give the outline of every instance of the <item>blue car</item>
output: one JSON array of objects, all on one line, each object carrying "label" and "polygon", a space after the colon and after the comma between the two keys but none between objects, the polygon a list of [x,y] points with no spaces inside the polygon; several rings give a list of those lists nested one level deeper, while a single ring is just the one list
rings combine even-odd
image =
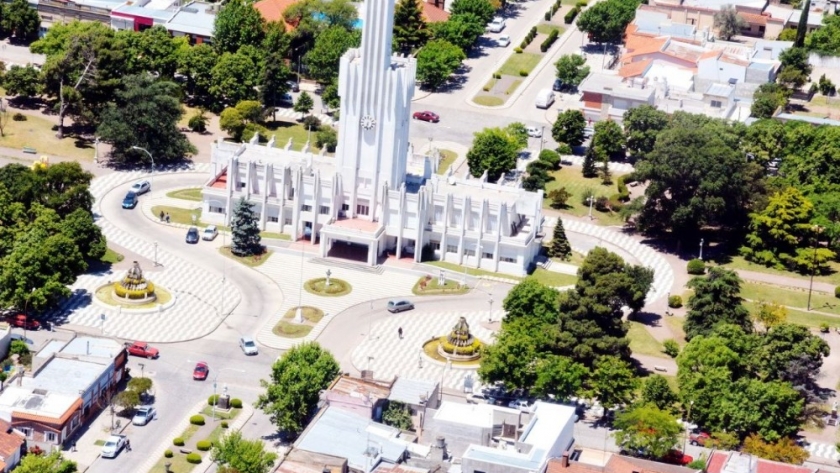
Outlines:
[{"label": "blue car", "polygon": [[126,195],[122,203],[122,208],[127,209],[132,209],[137,206],[138,200],[137,195],[134,191],[129,191]]}]

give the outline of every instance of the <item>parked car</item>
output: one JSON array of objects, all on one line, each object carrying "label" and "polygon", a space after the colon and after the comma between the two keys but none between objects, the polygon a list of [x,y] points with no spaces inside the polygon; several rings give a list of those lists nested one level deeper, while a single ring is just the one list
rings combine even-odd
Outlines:
[{"label": "parked car", "polygon": [[494,33],[498,33],[502,31],[505,27],[505,20],[500,17],[496,17],[487,25],[487,30]]},{"label": "parked car", "polygon": [[563,90],[564,84],[562,80],[560,79],[555,79],[554,84],[553,82],[552,90],[558,92]]},{"label": "parked car", "polygon": [[159,357],[159,350],[151,346],[145,342],[140,341],[136,341],[130,344],[126,343],[129,355],[138,356],[151,359]]},{"label": "parked car", "polygon": [[41,323],[31,317],[28,317],[24,314],[15,314],[6,317],[8,323],[14,327],[22,328],[33,331],[41,329]]},{"label": "parked car", "polygon": [[299,92],[300,90],[299,84],[298,82],[293,80],[286,81],[289,88],[292,92]]},{"label": "parked car", "polygon": [[694,446],[704,446],[711,438],[709,434],[701,431],[695,431],[690,434],[689,439],[690,444]]},{"label": "parked car", "polygon": [[206,241],[211,241],[215,239],[218,234],[217,226],[213,225],[209,225],[205,227],[202,233],[202,239]]},{"label": "parked car", "polygon": [[429,111],[418,111],[413,114],[413,119],[418,120],[434,123],[439,122],[440,118],[436,113]]},{"label": "parked car", "polygon": [[594,128],[590,126],[586,126],[585,128],[584,126],[584,137],[585,139],[589,139],[593,137],[594,135]]},{"label": "parked car", "polygon": [[396,313],[400,312],[414,309],[414,305],[412,302],[405,300],[393,300],[388,302],[387,306],[387,310],[392,313]]},{"label": "parked car", "polygon": [[508,407],[520,410],[520,411],[529,413],[533,411],[534,404],[530,402],[526,399],[518,399],[508,403]]},{"label": "parked car", "polygon": [[187,244],[197,244],[199,240],[199,236],[198,229],[195,227],[190,227],[188,230],[185,240]]},{"label": "parked car", "polygon": [[482,403],[492,403],[489,397],[482,393],[472,393],[467,395],[467,403],[477,404]]},{"label": "parked car", "polygon": [[509,46],[511,42],[510,37],[509,35],[505,34],[500,36],[497,40],[497,44],[501,47],[505,47]]},{"label": "parked car", "polygon": [[124,198],[122,205],[122,209],[131,209],[135,208],[138,202],[137,194],[133,191],[129,191]]},{"label": "parked car", "polygon": [[140,195],[150,191],[151,186],[149,181],[144,180],[136,183],[131,187],[131,191],[135,193],[136,195]]},{"label": "parked car", "polygon": [[124,435],[112,435],[108,437],[108,438],[102,448],[101,455],[104,458],[115,458],[119,453],[125,446],[127,437]]},{"label": "parked car", "polygon": [[287,93],[284,93],[281,98],[280,101],[286,103],[292,104],[294,101],[294,100],[291,94]]},{"label": "parked car", "polygon": [[675,449],[668,452],[661,460],[666,463],[683,466],[687,465],[695,460],[693,457],[685,454],[681,451]]},{"label": "parked car", "polygon": [[247,355],[258,355],[258,348],[254,341],[253,337],[247,336],[242,336],[239,340],[239,345],[243,352]]},{"label": "parked car", "polygon": [[537,108],[547,109],[553,104],[555,100],[555,96],[552,90],[548,89],[543,89],[538,92],[535,102]]},{"label": "parked car", "polygon": [[154,408],[150,406],[141,406],[136,409],[134,417],[132,419],[132,424],[136,425],[141,426],[145,425],[155,418],[156,412]]},{"label": "parked car", "polygon": [[530,126],[525,128],[529,137],[540,138],[542,137],[542,127]]},{"label": "parked car", "polygon": [[207,363],[202,361],[197,363],[194,369],[193,374],[193,380],[206,380],[209,373],[209,367]]}]

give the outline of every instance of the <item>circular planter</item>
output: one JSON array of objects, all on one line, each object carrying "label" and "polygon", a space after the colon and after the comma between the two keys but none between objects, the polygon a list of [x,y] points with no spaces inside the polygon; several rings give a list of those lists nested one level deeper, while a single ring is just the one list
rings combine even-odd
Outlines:
[{"label": "circular planter", "polygon": [[338,297],[346,295],[352,292],[352,286],[345,280],[330,277],[330,286],[326,286],[326,278],[317,278],[308,280],[304,284],[304,289],[309,293],[321,296],[332,297]]}]

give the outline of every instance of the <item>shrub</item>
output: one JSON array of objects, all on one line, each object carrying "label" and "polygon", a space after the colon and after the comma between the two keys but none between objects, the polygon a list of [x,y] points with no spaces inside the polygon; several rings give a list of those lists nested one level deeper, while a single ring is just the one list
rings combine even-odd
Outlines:
[{"label": "shrub", "polygon": [[682,307],[683,304],[681,296],[677,295],[673,295],[668,298],[668,307],[673,308],[678,308]]},{"label": "shrub", "polygon": [[173,457],[173,453],[171,450],[167,449],[166,451],[165,449],[164,456],[167,458],[171,458]]},{"label": "shrub", "polygon": [[255,123],[247,123],[244,128],[241,136],[241,140],[245,142],[249,142],[255,134],[259,133],[259,143],[266,143],[268,139],[269,132],[265,127],[259,124]]},{"label": "shrub", "polygon": [[590,188],[585,188],[581,195],[581,203],[588,206],[589,204],[590,199],[594,199],[595,197],[595,192]]},{"label": "shrub", "polygon": [[173,439],[173,445],[178,446],[184,446],[185,442],[183,438],[179,437],[177,437]]},{"label": "shrub", "polygon": [[243,403],[242,403],[241,399],[237,398],[232,398],[230,402],[230,406],[233,408],[242,408]]},{"label": "shrub", "polygon": [[624,206],[624,205],[620,198],[620,194],[614,194],[609,197],[609,209],[612,211],[617,212],[621,210]]},{"label": "shrub", "polygon": [[201,456],[197,453],[190,453],[186,455],[186,460],[188,463],[195,464],[200,464],[202,460]]},{"label": "shrub", "polygon": [[219,396],[218,394],[214,394],[208,397],[208,405],[213,406],[217,404],[218,402]]},{"label": "shrub", "polygon": [[545,21],[550,21],[552,16],[552,14],[550,10],[546,12],[544,17],[545,19]]},{"label": "shrub", "polygon": [[205,132],[207,127],[208,119],[205,114],[203,110],[199,110],[192,115],[189,119],[188,123],[188,127],[191,131],[201,133]]},{"label": "shrub", "polygon": [[17,112],[13,114],[12,119],[15,121],[26,121],[27,119],[27,117],[21,113],[19,112]]},{"label": "shrub", "polygon": [[820,331],[823,333],[828,333],[830,330],[830,326],[828,323],[824,322],[820,324]]},{"label": "shrub", "polygon": [[581,9],[587,6],[588,3],[587,0],[581,0],[576,3],[575,8]]},{"label": "shrub", "polygon": [[205,424],[205,420],[204,416],[200,415],[194,415],[190,417],[190,424],[195,425],[201,426]]},{"label": "shrub", "polygon": [[572,155],[573,153],[571,146],[565,143],[560,143],[556,149],[556,152],[561,155]]},{"label": "shrub", "polygon": [[221,427],[222,429],[226,429],[230,426],[229,425],[227,421],[222,421],[221,423]]},{"label": "shrub", "polygon": [[546,162],[550,164],[552,168],[556,168],[560,166],[561,158],[557,152],[549,149],[543,149],[538,156],[538,160]]},{"label": "shrub", "polygon": [[483,89],[483,91],[488,92],[490,91],[490,87],[488,86],[484,86]]},{"label": "shrub", "polygon": [[600,196],[595,199],[594,205],[595,209],[601,212],[605,212],[610,210],[610,199],[605,196]]},{"label": "shrub", "polygon": [[551,46],[555,42],[559,35],[558,29],[553,29],[546,39],[543,42],[540,47],[542,52],[546,52]]},{"label": "shrub", "polygon": [[564,18],[565,25],[566,24],[571,24],[576,17],[579,12],[579,8],[575,7],[568,12],[567,13]]},{"label": "shrub", "polygon": [[835,287],[835,296],[836,298],[840,298],[840,286],[836,286],[838,287]]},{"label": "shrub", "polygon": [[513,49],[516,54],[521,54],[523,51],[523,49],[518,47]]},{"label": "shrub", "polygon": [[536,36],[537,32],[537,27],[535,26],[533,26],[529,32],[528,37],[532,38],[532,39]]},{"label": "shrub", "polygon": [[520,70],[519,72],[520,76],[524,77],[528,76],[529,72],[530,71],[524,70]]},{"label": "shrub", "polygon": [[334,152],[337,146],[337,134],[336,130],[328,126],[322,126],[315,135],[316,141],[315,145],[321,148],[326,148],[326,152]]},{"label": "shrub", "polygon": [[687,270],[688,274],[695,275],[701,275],[705,274],[705,264],[702,260],[698,259],[693,259],[688,262],[687,266]]},{"label": "shrub", "polygon": [[206,451],[210,449],[212,445],[210,440],[201,440],[196,443],[196,448],[201,451]]},{"label": "shrub", "polygon": [[676,341],[672,339],[668,339],[663,342],[663,350],[669,357],[675,358],[679,355],[680,349],[679,345]]},{"label": "shrub", "polygon": [[619,194],[619,198],[622,202],[626,202],[630,200],[630,196],[629,191],[625,182],[625,176],[620,176],[617,180],[617,186]]},{"label": "shrub", "polygon": [[501,73],[497,72],[493,74],[493,78],[496,79],[501,79]]},{"label": "shrub", "polygon": [[520,49],[524,50],[530,43],[530,41],[526,38],[527,39],[523,40],[519,47]]}]

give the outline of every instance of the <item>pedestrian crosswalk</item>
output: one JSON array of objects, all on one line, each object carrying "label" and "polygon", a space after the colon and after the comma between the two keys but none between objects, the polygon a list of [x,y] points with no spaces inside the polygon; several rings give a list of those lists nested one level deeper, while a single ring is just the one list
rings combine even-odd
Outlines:
[{"label": "pedestrian crosswalk", "polygon": [[[301,121],[307,115],[297,112],[290,108],[283,108],[277,107],[276,112],[274,116],[278,119],[283,118],[292,119],[296,121]],[[309,114],[319,119],[322,125],[333,126],[336,122],[331,116],[324,114]]]},{"label": "pedestrian crosswalk", "polygon": [[812,456],[829,459],[835,461],[840,461],[840,453],[835,445],[831,444],[816,442],[809,442],[805,448]]},{"label": "pedestrian crosswalk", "polygon": [[[595,225],[578,220],[567,219],[563,218],[563,225],[566,232],[584,235],[589,239],[598,239],[598,246],[616,247],[637,260],[633,263],[654,269],[654,281],[647,298],[648,304],[664,296],[670,291],[674,281],[673,269],[664,257],[652,248],[637,241],[633,238],[612,228]],[[546,216],[544,220],[545,234],[550,235],[557,221],[556,217]],[[588,253],[588,248],[583,248],[577,245],[574,239],[570,235],[569,239],[573,250],[584,254]]]}]

